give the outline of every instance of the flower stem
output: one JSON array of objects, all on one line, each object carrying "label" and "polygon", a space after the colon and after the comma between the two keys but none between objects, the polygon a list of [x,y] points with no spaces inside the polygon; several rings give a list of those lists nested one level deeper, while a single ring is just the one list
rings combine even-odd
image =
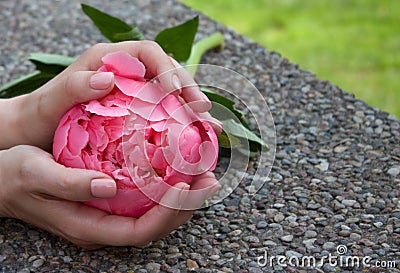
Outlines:
[{"label": "flower stem", "polygon": [[191,52],[190,56],[186,62],[187,67],[186,68],[190,74],[194,77],[195,73],[196,73],[197,67],[196,65],[200,62],[201,58],[204,54],[204,53],[213,48],[218,47],[223,47],[224,42],[224,38],[220,32],[216,32],[211,35],[201,39],[192,46]]}]

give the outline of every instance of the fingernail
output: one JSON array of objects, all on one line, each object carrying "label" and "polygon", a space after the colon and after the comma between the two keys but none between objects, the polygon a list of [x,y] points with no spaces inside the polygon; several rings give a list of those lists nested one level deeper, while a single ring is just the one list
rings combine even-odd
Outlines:
[{"label": "fingernail", "polygon": [[104,90],[108,89],[113,82],[114,74],[111,72],[99,72],[91,76],[89,83],[90,87],[95,90]]},{"label": "fingernail", "polygon": [[176,74],[174,74],[171,79],[172,83],[172,85],[173,85],[175,89],[180,90],[181,90],[182,86],[181,82]]},{"label": "fingernail", "polygon": [[116,184],[114,180],[108,179],[93,179],[91,182],[91,192],[94,197],[101,198],[109,198],[113,197],[116,193]]},{"label": "fingernail", "polygon": [[217,185],[214,185],[208,190],[206,199],[207,199],[214,195],[221,187],[221,185],[219,184],[215,184]]},{"label": "fingernail", "polygon": [[179,194],[179,197],[178,202],[179,208],[183,208],[185,204],[186,198],[188,197],[190,186],[188,185],[184,185],[186,186],[183,186]]},{"label": "fingernail", "polygon": [[210,99],[201,91],[200,90],[201,98],[202,100],[206,102],[211,103]]}]

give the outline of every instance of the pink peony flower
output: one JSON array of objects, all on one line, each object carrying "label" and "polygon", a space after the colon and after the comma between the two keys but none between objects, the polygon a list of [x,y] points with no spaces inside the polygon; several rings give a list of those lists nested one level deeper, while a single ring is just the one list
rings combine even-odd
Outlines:
[{"label": "pink peony flower", "polygon": [[114,214],[139,217],[160,201],[161,197],[169,187],[179,182],[190,183],[194,177],[215,168],[218,155],[218,144],[216,135],[209,123],[194,112],[175,95],[165,92],[157,82],[145,79],[145,67],[139,60],[123,52],[116,52],[102,57],[103,65],[99,70],[113,72],[115,77],[115,89],[101,100],[94,100],[74,106],[63,116],[55,133],[53,151],[56,161],[68,167],[92,169],[104,172],[114,178],[117,183],[117,193],[115,198],[87,201],[86,204]]}]

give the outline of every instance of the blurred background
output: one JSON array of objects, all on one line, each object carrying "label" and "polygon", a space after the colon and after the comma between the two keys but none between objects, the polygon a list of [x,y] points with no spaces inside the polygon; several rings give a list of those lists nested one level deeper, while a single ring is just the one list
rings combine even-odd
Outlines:
[{"label": "blurred background", "polygon": [[374,106],[400,117],[400,1],[396,0],[258,0],[243,1],[223,0],[204,1],[193,0],[180,0],[185,4],[229,26],[240,33],[263,45],[269,49],[280,53],[291,61],[316,74],[320,78],[328,80],[350,93]]}]

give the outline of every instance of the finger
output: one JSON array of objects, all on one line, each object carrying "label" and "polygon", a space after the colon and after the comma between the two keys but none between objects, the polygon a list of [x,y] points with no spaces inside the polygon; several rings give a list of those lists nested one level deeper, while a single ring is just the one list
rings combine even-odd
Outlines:
[{"label": "finger", "polygon": [[65,77],[61,77],[61,80],[53,81],[48,84],[54,85],[49,88],[48,86],[44,90],[39,89],[36,93],[38,97],[38,103],[37,110],[40,118],[46,121],[50,120],[57,121],[57,122],[50,123],[57,125],[63,114],[76,104],[103,97],[113,89],[114,85],[114,77],[113,73],[109,72],[76,71]]},{"label": "finger", "polygon": [[167,227],[166,228],[155,240],[159,240],[165,237],[170,234],[173,230],[175,230],[179,227],[183,225],[189,221],[195,211],[193,210],[181,210],[172,221],[169,222]]},{"label": "finger", "polygon": [[82,68],[93,71],[99,69],[102,65],[101,58],[110,53],[119,51],[123,51],[128,53],[132,56],[137,58],[145,65],[148,77],[151,78],[158,76],[158,79],[163,88],[168,92],[180,91],[182,85],[178,75],[174,71],[174,66],[169,57],[157,43],[153,41],[125,41],[127,42],[113,43],[104,43],[98,44],[85,51],[77,61],[68,68],[70,70],[82,69]]},{"label": "finger", "polygon": [[221,133],[222,133],[224,127],[222,122],[215,118],[211,116],[212,115],[208,112],[203,112],[205,113],[199,113],[200,117],[204,119],[209,122],[212,127],[217,135],[218,135]]},{"label": "finger", "polygon": [[176,72],[179,77],[181,81],[182,85],[181,97],[186,101],[193,110],[200,113],[208,111],[211,109],[211,102],[208,98],[200,89],[189,72],[185,69],[175,60],[171,57],[171,61],[176,69]]},{"label": "finger", "polygon": [[[144,246],[166,232],[169,233],[174,229],[175,225],[170,226],[170,223],[174,222],[179,211],[158,204],[138,219],[114,215],[109,215],[104,212],[98,210],[87,206],[80,205],[79,209],[71,209],[73,212],[64,213],[63,221],[70,226],[72,235],[63,235],[67,237],[87,238],[88,241],[101,245],[110,245],[121,246],[125,245]],[[177,206],[186,198],[185,196],[188,191],[188,185],[184,183],[178,183],[166,193],[162,199],[162,202]],[[180,221],[190,218],[190,212],[184,217],[179,217]]]},{"label": "finger", "polygon": [[[215,194],[215,192],[219,190],[221,186],[219,184],[215,179],[215,175],[211,172],[207,172],[203,174],[198,176],[197,176],[191,184],[191,188],[188,195],[185,200],[184,204],[179,212],[174,219],[174,220],[169,223],[167,231],[161,234],[157,239],[160,239],[166,236],[170,233],[170,230],[174,230],[188,221],[193,214],[195,210],[184,208],[189,206],[199,208],[208,198]],[[194,202],[193,199],[198,199]]]},{"label": "finger", "polygon": [[116,185],[115,181],[105,174],[97,171],[71,168],[65,167],[57,163],[49,155],[46,157],[38,157],[30,162],[28,166],[24,166],[24,172],[26,176],[32,176],[29,178],[37,182],[32,186],[34,191],[38,193],[43,194],[57,198],[74,201],[83,201],[98,198],[108,198],[113,197],[116,193]]},{"label": "finger", "polygon": [[203,205],[205,201],[217,192],[221,187],[219,183],[215,178],[215,176],[210,172],[195,177],[191,184],[191,188],[187,197],[181,207],[181,210],[194,210],[199,209]]},{"label": "finger", "polygon": [[[98,44],[89,49],[72,65],[68,69],[84,68],[88,70],[96,70],[102,66],[101,58],[109,53],[119,51],[124,51],[137,58],[145,65],[148,78],[157,77],[162,87],[169,93],[175,92],[180,93],[182,90],[182,97],[188,102],[196,102],[191,107],[197,112],[203,112],[207,111],[211,108],[211,104],[207,97],[202,93],[195,83],[191,75],[175,61],[167,55],[159,45],[153,41],[127,41],[124,42],[109,44],[108,43]],[[182,86],[188,86],[186,87],[182,89]]]}]

